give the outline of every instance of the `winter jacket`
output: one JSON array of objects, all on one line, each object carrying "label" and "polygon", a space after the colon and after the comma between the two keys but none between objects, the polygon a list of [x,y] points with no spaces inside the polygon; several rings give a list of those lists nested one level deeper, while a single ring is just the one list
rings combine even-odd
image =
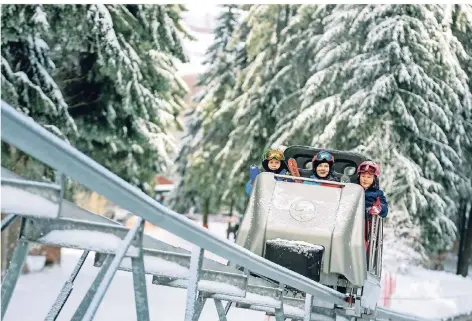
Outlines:
[{"label": "winter jacket", "polygon": [[[330,181],[339,182],[339,179],[331,175],[326,179],[321,179],[314,175],[314,174],[309,177],[309,178],[314,179],[321,180],[325,180]],[[317,182],[307,181],[303,181],[303,184],[315,185],[319,185],[321,184]]]},{"label": "winter jacket", "polygon": [[366,189],[365,192],[365,210],[366,218],[369,218],[370,214],[369,213],[370,208],[371,208],[378,198],[380,202],[381,210],[378,216],[385,217],[386,217],[388,213],[388,203],[386,198],[382,190],[375,186]]},{"label": "winter jacket", "polygon": [[[250,196],[254,182],[252,179],[248,179],[250,180],[246,183],[245,190],[246,194],[249,196]],[[290,175],[287,170],[283,169],[279,174],[280,175]],[[277,177],[274,178],[278,181],[292,181],[283,178]]]}]

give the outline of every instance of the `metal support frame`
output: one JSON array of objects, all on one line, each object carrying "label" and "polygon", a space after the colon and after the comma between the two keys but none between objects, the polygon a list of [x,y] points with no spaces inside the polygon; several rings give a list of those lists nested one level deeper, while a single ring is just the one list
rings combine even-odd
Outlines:
[{"label": "metal support frame", "polygon": [[187,298],[185,314],[185,321],[193,321],[195,317],[198,293],[198,285],[200,278],[200,273],[202,266],[204,253],[204,249],[197,246],[195,246],[192,251],[191,264],[190,262],[189,278],[187,290]]},{"label": "metal support frame", "polygon": [[[73,318],[73,320],[92,320],[106,292],[110,285],[113,278],[117,271],[122,260],[125,256],[131,244],[135,237],[142,228],[143,218],[138,218],[134,227],[129,232],[114,256],[110,255],[108,260],[105,263],[90,289]],[[146,319],[149,319],[148,315]]]},{"label": "metal support frame", "polygon": [[2,101],[1,105],[2,113],[2,124],[1,131],[3,140],[26,152],[34,157],[87,187],[99,193],[124,209],[137,214],[146,220],[198,246],[206,249],[239,265],[244,266],[257,273],[305,292],[315,295],[321,299],[332,301],[338,304],[344,304],[344,295],[336,291],[323,286],[288,269],[267,260],[225,239],[214,236],[207,230],[186,219],[179,214],[167,208],[137,188],[131,185],[39,125]]},{"label": "metal support frame", "polygon": [[227,321],[225,308],[224,308],[222,303],[221,300],[217,299],[214,299],[214,301],[217,312],[219,319],[219,321]]},{"label": "metal support frame", "polygon": [[6,218],[1,221],[1,232],[3,232],[9,225],[15,221],[18,217],[16,214],[8,214]]},{"label": "metal support frame", "polygon": [[285,321],[284,307],[283,302],[283,295],[285,287],[286,286],[282,283],[279,283],[280,296],[279,297],[280,302],[280,306],[275,308],[275,315],[276,321]]},{"label": "metal support frame", "polygon": [[9,304],[11,297],[16,286],[17,282],[26,260],[29,248],[29,243],[19,238],[7,271],[6,275],[2,281],[1,292],[1,318],[3,319]]},{"label": "metal support frame", "polygon": [[307,294],[305,300],[304,318],[303,321],[310,321],[311,319],[311,314],[313,303],[313,297],[311,294]]},{"label": "metal support frame", "polygon": [[64,284],[59,295],[58,296],[55,302],[51,308],[46,318],[47,321],[55,321],[59,315],[62,310],[73,289],[74,282],[84,263],[90,251],[84,251],[73,270],[68,280]]},{"label": "metal support frame", "polygon": [[143,237],[145,220],[141,220],[139,224],[137,235],[138,242],[139,246],[138,247],[139,253],[138,257],[131,257],[132,265],[133,281],[135,300],[137,319],[139,321],[149,321],[149,306],[148,302],[145,272],[144,260]]},{"label": "metal support frame", "polygon": [[[213,298],[220,321],[225,321],[233,303],[240,307],[263,311],[281,321],[286,319],[310,321],[321,317],[335,319],[337,315],[346,316],[344,295],[254,254],[224,239],[217,237],[155,201],[58,138],[2,101],[2,139],[57,170],[56,181],[57,185],[13,179],[9,183],[36,188],[49,188],[59,192],[57,217],[39,217],[33,213],[11,213],[2,223],[2,232],[16,216],[23,217],[17,246],[2,285],[2,298],[1,305],[3,318],[27,256],[29,242],[38,242],[55,246],[54,241],[42,238],[53,231],[65,236],[70,231],[97,233],[105,233],[119,238],[122,243],[115,249],[103,249],[97,244],[85,246],[65,239],[61,241],[60,246],[84,249],[83,253],[48,314],[46,320],[56,320],[73,288],[73,284],[90,251],[96,252],[96,258],[101,265],[96,277],[71,320],[92,320],[117,270],[132,272],[137,317],[138,321],[149,321],[149,312],[145,273],[153,274],[153,284],[187,288],[188,293],[186,302],[185,321],[198,321],[207,298]],[[79,211],[63,199],[66,176],[103,195],[119,206],[140,216],[131,231],[113,221],[98,217],[85,211],[64,216],[70,211]],[[191,254],[186,251],[155,240],[151,242],[143,233],[145,219],[196,245]],[[171,261],[179,269],[188,269],[188,276],[163,275],[153,264],[147,265],[146,259]],[[245,273],[223,265],[209,262],[203,257],[206,249],[245,268]],[[377,307],[377,318],[399,321],[418,321],[422,319]],[[203,286],[206,280],[232,285],[237,290],[229,293]],[[299,290],[305,295],[304,299],[283,297],[285,285]],[[275,300],[252,300],[247,295],[251,293]],[[251,277],[248,268],[265,279]],[[273,286],[267,279],[276,280]],[[285,304],[295,309],[284,309]],[[225,308],[222,301],[228,301]]]}]

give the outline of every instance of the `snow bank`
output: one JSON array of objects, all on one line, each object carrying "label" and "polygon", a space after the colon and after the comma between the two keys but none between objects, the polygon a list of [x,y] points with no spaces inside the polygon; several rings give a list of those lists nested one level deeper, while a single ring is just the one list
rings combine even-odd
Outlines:
[{"label": "snow bank", "polygon": [[425,318],[441,318],[469,312],[472,310],[472,279],[440,271],[433,271],[418,267],[409,267],[408,274],[396,274],[396,289],[391,298],[391,309],[401,312],[408,313]]}]

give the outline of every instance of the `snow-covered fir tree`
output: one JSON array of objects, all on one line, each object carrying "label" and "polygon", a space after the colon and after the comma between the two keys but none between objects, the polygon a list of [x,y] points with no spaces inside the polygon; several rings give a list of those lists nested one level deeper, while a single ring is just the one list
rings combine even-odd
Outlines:
[{"label": "snow-covered fir tree", "polygon": [[450,136],[450,144],[454,146],[460,150],[460,160],[458,166],[460,173],[460,180],[455,186],[458,211],[456,220],[458,228],[458,257],[456,273],[465,276],[468,274],[470,258],[472,257],[472,216],[470,213],[472,194],[472,80],[472,5],[460,4],[456,5],[447,5],[444,16],[443,23],[446,26],[451,26],[451,46],[456,52],[461,67],[468,76],[468,88],[467,95],[460,98],[464,106],[463,110],[456,113],[456,120],[453,125],[453,129]]},{"label": "snow-covered fir tree", "polygon": [[221,196],[223,182],[219,181],[214,172],[220,165],[215,161],[215,157],[225,143],[228,133],[226,128],[217,128],[212,126],[213,116],[236,84],[236,73],[235,68],[236,48],[231,45],[234,32],[240,22],[241,10],[238,5],[221,5],[214,31],[214,41],[207,51],[205,63],[209,67],[199,78],[197,85],[203,89],[196,98],[198,104],[195,109],[190,112],[185,136],[182,143],[182,147],[176,160],[178,167],[177,172],[180,178],[177,188],[170,198],[169,203],[173,209],[179,212],[186,212],[191,206],[196,206],[198,212],[206,214],[217,209],[222,205]]},{"label": "snow-covered fir tree", "polygon": [[274,113],[276,106],[288,93],[285,89],[286,83],[293,80],[283,76],[277,79],[281,66],[276,64],[282,54],[281,49],[285,39],[284,30],[296,12],[298,6],[288,5],[253,5],[249,11],[246,20],[249,33],[239,40],[246,46],[248,67],[240,68],[238,76],[238,82],[233,91],[233,95],[223,103],[221,107],[213,117],[211,126],[215,128],[228,127],[228,119],[232,128],[226,144],[216,157],[217,162],[222,165],[218,168],[217,176],[225,181],[228,189],[223,197],[231,195],[243,199],[244,191],[243,187],[248,177],[248,168],[251,163],[260,165],[262,152],[268,145],[268,139],[273,132],[277,123],[277,119]]},{"label": "snow-covered fir tree", "polygon": [[[68,106],[58,85],[52,75],[55,67],[51,54],[49,35],[54,32],[54,13],[48,12],[44,5],[2,5],[1,20],[1,98],[16,109],[32,118],[51,132],[64,140],[78,135],[76,124],[68,112]],[[14,171],[30,179],[47,180],[54,180],[54,172],[36,160],[2,141],[2,166]]]},{"label": "snow-covered fir tree", "polygon": [[181,38],[186,35],[180,21],[180,13],[183,8],[179,5],[93,5],[53,6],[61,15],[60,27],[55,37],[57,45],[55,49],[59,68],[56,74],[69,107],[69,111],[81,130],[81,135],[74,143],[76,147],[129,182],[150,192],[147,184],[156,173],[164,171],[171,164],[175,143],[168,129],[181,127],[177,120],[177,116],[184,106],[182,99],[187,90],[186,85],[176,72],[175,60],[186,61],[181,44]]},{"label": "snow-covered fir tree", "polygon": [[[313,52],[315,68],[313,75],[307,82],[302,97],[302,110],[293,120],[291,129],[285,132],[284,139],[305,140],[313,145],[348,150],[359,150],[380,162],[385,172],[394,175],[382,185],[390,199],[392,218],[397,211],[402,211],[406,223],[421,226],[421,244],[430,252],[436,252],[451,246],[454,239],[455,229],[452,220],[455,204],[446,190],[458,180],[457,169],[454,165],[458,158],[458,150],[448,145],[448,134],[455,119],[455,112],[462,109],[462,104],[458,97],[465,95],[466,76],[457,67],[457,62],[448,45],[448,37],[437,18],[443,9],[439,6],[415,5],[337,5],[332,12],[323,19],[324,32]],[[380,141],[388,147],[388,153],[379,145]]]},{"label": "snow-covered fir tree", "polygon": [[43,5],[2,5],[1,27],[2,31],[1,38],[1,73],[2,99],[61,137],[71,134],[76,134],[76,125],[68,113],[68,106],[57,84],[51,75],[56,66],[51,57],[51,52],[47,37],[49,33],[54,32],[54,27],[51,28],[49,21],[50,15]]},{"label": "snow-covered fir tree", "polygon": [[297,14],[290,20],[288,25],[283,31],[283,35],[285,40],[280,49],[281,54],[275,62],[275,66],[279,70],[273,81],[284,81],[284,96],[277,105],[274,110],[274,114],[280,122],[269,141],[278,145],[285,142],[284,135],[292,126],[292,121],[301,111],[301,103],[299,98],[301,95],[306,82],[313,73],[315,67],[313,57],[313,53],[319,40],[323,33],[324,27],[322,20],[333,6],[302,5],[297,11]]},{"label": "snow-covered fir tree", "polygon": [[472,99],[472,5],[461,4],[459,5],[447,5],[444,16],[444,23],[446,27],[451,26],[450,30],[451,48],[455,51],[459,61],[460,66],[466,75],[468,75],[466,94],[460,97],[463,106],[463,110],[458,110],[456,114],[456,120],[453,125],[453,129],[450,134],[450,139],[451,145],[455,145],[460,152],[460,176],[461,183],[457,184],[459,197],[469,201],[472,196]]}]

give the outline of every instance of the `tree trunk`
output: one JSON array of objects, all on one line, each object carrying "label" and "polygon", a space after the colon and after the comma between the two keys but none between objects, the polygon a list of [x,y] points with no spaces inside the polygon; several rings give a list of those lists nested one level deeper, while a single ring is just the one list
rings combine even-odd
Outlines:
[{"label": "tree trunk", "polygon": [[203,223],[203,227],[208,228],[208,219],[210,203],[210,198],[206,198],[204,201],[203,212],[203,219],[202,217]]},{"label": "tree trunk", "polygon": [[464,245],[466,235],[467,215],[467,202],[464,200],[462,200],[459,205],[459,222],[458,226],[459,234],[459,239],[458,254],[457,256],[458,258],[456,270],[456,274],[459,275],[461,274],[461,266],[463,265],[463,261]]},{"label": "tree trunk", "polygon": [[227,239],[229,239],[230,234],[232,231],[232,221],[233,211],[234,199],[231,199],[230,209],[229,216],[227,232]]},{"label": "tree trunk", "polygon": [[468,272],[470,261],[472,257],[472,203],[469,202],[465,208],[465,210],[468,210],[468,216],[467,229],[464,234],[465,239],[463,243],[463,249],[461,261],[461,265],[458,264],[458,270],[459,274],[467,278]]}]

